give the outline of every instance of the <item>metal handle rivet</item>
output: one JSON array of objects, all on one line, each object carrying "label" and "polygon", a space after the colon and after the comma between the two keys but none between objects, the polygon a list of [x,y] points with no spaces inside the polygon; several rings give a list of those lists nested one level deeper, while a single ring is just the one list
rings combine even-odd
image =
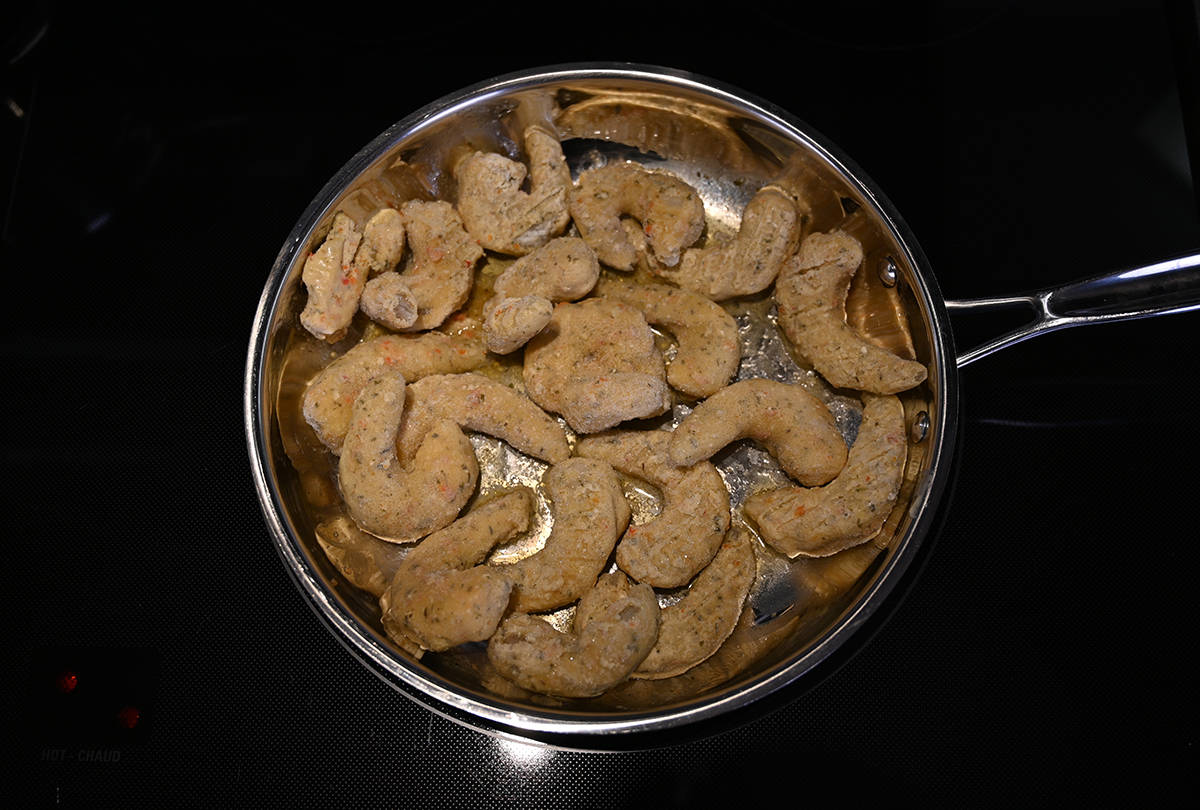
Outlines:
[{"label": "metal handle rivet", "polygon": [[886,287],[893,287],[897,284],[899,273],[897,265],[892,257],[886,257],[881,263],[879,267],[878,274],[881,281]]},{"label": "metal handle rivet", "polygon": [[925,439],[928,433],[930,422],[927,411],[920,411],[916,416],[912,425],[910,433],[910,438],[913,443],[919,443]]}]

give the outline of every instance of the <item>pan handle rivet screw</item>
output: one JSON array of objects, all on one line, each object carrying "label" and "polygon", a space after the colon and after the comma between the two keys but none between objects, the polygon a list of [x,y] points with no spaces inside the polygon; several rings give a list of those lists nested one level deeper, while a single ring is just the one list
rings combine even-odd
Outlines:
[{"label": "pan handle rivet screw", "polygon": [[879,267],[878,274],[881,281],[885,287],[893,287],[897,284],[899,272],[895,260],[890,256],[884,258]]},{"label": "pan handle rivet screw", "polygon": [[921,411],[916,414],[910,432],[910,438],[913,443],[919,443],[925,439],[928,433],[930,422],[927,411]]}]

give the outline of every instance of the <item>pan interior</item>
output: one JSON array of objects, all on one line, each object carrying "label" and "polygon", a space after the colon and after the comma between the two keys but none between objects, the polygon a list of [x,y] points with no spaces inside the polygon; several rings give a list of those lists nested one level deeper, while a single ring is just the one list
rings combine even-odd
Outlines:
[{"label": "pan interior", "polygon": [[[842,642],[911,546],[929,491],[944,414],[939,389],[945,376],[929,287],[916,267],[917,257],[869,186],[792,120],[728,92],[676,77],[627,72],[567,71],[532,75],[443,101],[388,131],[356,157],[314,202],[281,255],[269,288],[270,316],[258,339],[260,376],[254,404],[281,548],[310,599],[350,645],[386,679],[470,715],[511,725],[555,729],[560,722],[579,730],[652,726],[734,707],[798,678]],[[415,198],[454,201],[456,191],[449,167],[466,150],[496,151],[522,160],[519,132],[538,121],[559,132],[573,173],[608,162],[627,159],[674,172],[694,186],[706,203],[706,241],[736,233],[742,208],[760,187],[773,183],[805,202],[805,233],[844,228],[862,241],[866,258],[852,285],[846,317],[868,339],[927,364],[929,381],[901,395],[911,435],[901,496],[878,537],[833,557],[790,560],[758,544],[758,575],[742,623],[716,655],[679,677],[631,682],[596,699],[558,701],[509,690],[489,678],[484,645],[470,645],[416,659],[392,645],[382,630],[377,597],[347,579],[347,571],[380,564],[361,550],[334,550],[321,542],[319,527],[342,514],[335,461],[300,415],[303,393],[314,373],[375,328],[358,319],[345,339],[333,345],[314,339],[298,326],[304,295],[300,277],[305,256],[319,245],[335,213],[342,210],[361,222],[377,209]],[[737,378],[768,377],[802,385],[828,404],[849,443],[856,433],[862,404],[855,393],[834,389],[795,355],[777,330],[770,292],[725,303],[739,325],[743,358]],[[536,488],[545,465],[481,434],[472,436],[481,467],[478,497],[519,482]],[[734,513],[748,492],[786,477],[771,458],[750,442],[739,442],[713,459],[730,489]],[[476,317],[506,259],[488,254],[465,313]],[[495,358],[481,371],[521,388],[519,352],[515,359]],[[524,542],[493,553],[519,558],[549,532],[549,516],[543,502],[535,530]],[[655,494],[630,481],[626,490],[637,520],[656,509]],[[695,403],[680,399],[661,424],[676,424]],[[569,623],[569,608],[554,618]]]}]

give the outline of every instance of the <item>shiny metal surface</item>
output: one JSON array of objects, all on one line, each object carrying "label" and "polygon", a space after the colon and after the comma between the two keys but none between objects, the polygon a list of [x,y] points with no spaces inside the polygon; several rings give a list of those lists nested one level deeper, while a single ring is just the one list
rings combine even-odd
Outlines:
[{"label": "shiny metal surface", "polygon": [[912,423],[910,434],[910,439],[914,444],[922,442],[928,434],[930,423],[928,413],[923,411],[917,413]]},{"label": "shiny metal surface", "polygon": [[886,257],[880,265],[878,270],[881,281],[886,287],[894,287],[898,280],[899,273],[894,260],[890,257]]},{"label": "shiny metal surface", "polygon": [[[951,338],[940,294],[916,242],[883,194],[829,143],[784,110],[702,77],[653,67],[591,64],[551,68],[502,77],[439,100],[395,124],[352,158],[304,211],[272,267],[255,317],[246,367],[244,402],[248,447],[260,503],[282,560],[309,604],[346,648],[379,676],[440,715],[494,732],[574,747],[606,747],[644,734],[680,730],[729,716],[796,683],[842,646],[886,600],[929,529],[931,510],[946,482],[942,469],[953,447],[957,393]],[[735,229],[740,209],[756,188],[771,182],[800,192],[808,204],[808,229],[846,228],[863,241],[869,263],[896,268],[898,283],[874,274],[874,287],[851,292],[860,302],[847,310],[865,331],[928,364],[929,381],[903,398],[911,423],[921,413],[929,420],[921,442],[912,446],[901,501],[876,542],[865,544],[848,563],[857,575],[833,587],[821,565],[762,556],[748,626],[733,647],[739,655],[726,672],[604,700],[556,705],[488,692],[474,668],[479,656],[417,661],[398,651],[380,630],[377,606],[338,575],[315,539],[316,524],[330,493],[326,472],[286,425],[306,379],[327,358],[295,334],[300,264],[336,210],[367,212],[384,200],[417,196],[448,198],[454,192],[446,167],[454,150],[467,142],[517,154],[513,133],[528,120],[545,120],[554,106],[560,109],[554,119],[575,172],[593,162],[621,156],[670,168],[697,186],[707,206],[710,233]],[[742,376],[780,376],[810,385],[836,409],[843,398],[773,345],[769,299],[737,304],[744,349]],[[720,461],[734,494],[763,469],[753,448],[742,448]],[[852,405],[846,405],[839,422],[850,438],[857,425]],[[892,313],[882,324],[870,320],[881,311]],[[893,328],[900,314],[912,330]]]},{"label": "shiny metal surface", "polygon": [[957,363],[960,368],[1002,349],[1046,333],[1070,327],[1130,320],[1200,310],[1200,254],[1192,254],[1123,271],[1093,277],[1024,295],[964,300],[946,300],[946,306],[949,311],[978,312],[998,311],[1016,306],[1029,307],[1034,317],[1030,322],[960,354]]}]

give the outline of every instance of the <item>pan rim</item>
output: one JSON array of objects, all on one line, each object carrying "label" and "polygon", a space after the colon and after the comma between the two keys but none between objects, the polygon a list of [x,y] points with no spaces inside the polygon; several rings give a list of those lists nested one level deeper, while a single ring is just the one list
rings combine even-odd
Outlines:
[{"label": "pan rim", "polygon": [[[615,738],[677,730],[727,715],[796,683],[854,637],[859,629],[885,602],[909,566],[927,531],[946,485],[946,463],[955,449],[959,388],[955,367],[953,342],[943,298],[927,260],[904,220],[878,187],[849,157],[805,122],[780,106],[708,76],[667,67],[629,62],[579,62],[529,68],[479,82],[440,97],[397,121],[356,153],[325,184],[298,219],[277,256],[265,284],[253,321],[245,373],[244,418],[253,480],[267,526],[286,570],[310,607],[340,643],[384,681],[428,709],[455,722],[497,733],[563,739]],[[502,94],[579,79],[632,80],[690,90],[748,110],[817,152],[867,198],[903,251],[917,283],[912,286],[927,320],[932,359],[929,383],[934,405],[927,437],[929,456],[927,472],[909,504],[911,523],[873,579],[843,615],[798,655],[731,690],[718,690],[718,697],[698,697],[677,708],[620,713],[614,717],[522,707],[519,711],[504,707],[501,701],[467,695],[439,677],[430,677],[398,658],[345,607],[307,560],[269,464],[269,426],[264,423],[266,348],[283,285],[297,253],[344,188],[393,145],[465,107]]]}]

